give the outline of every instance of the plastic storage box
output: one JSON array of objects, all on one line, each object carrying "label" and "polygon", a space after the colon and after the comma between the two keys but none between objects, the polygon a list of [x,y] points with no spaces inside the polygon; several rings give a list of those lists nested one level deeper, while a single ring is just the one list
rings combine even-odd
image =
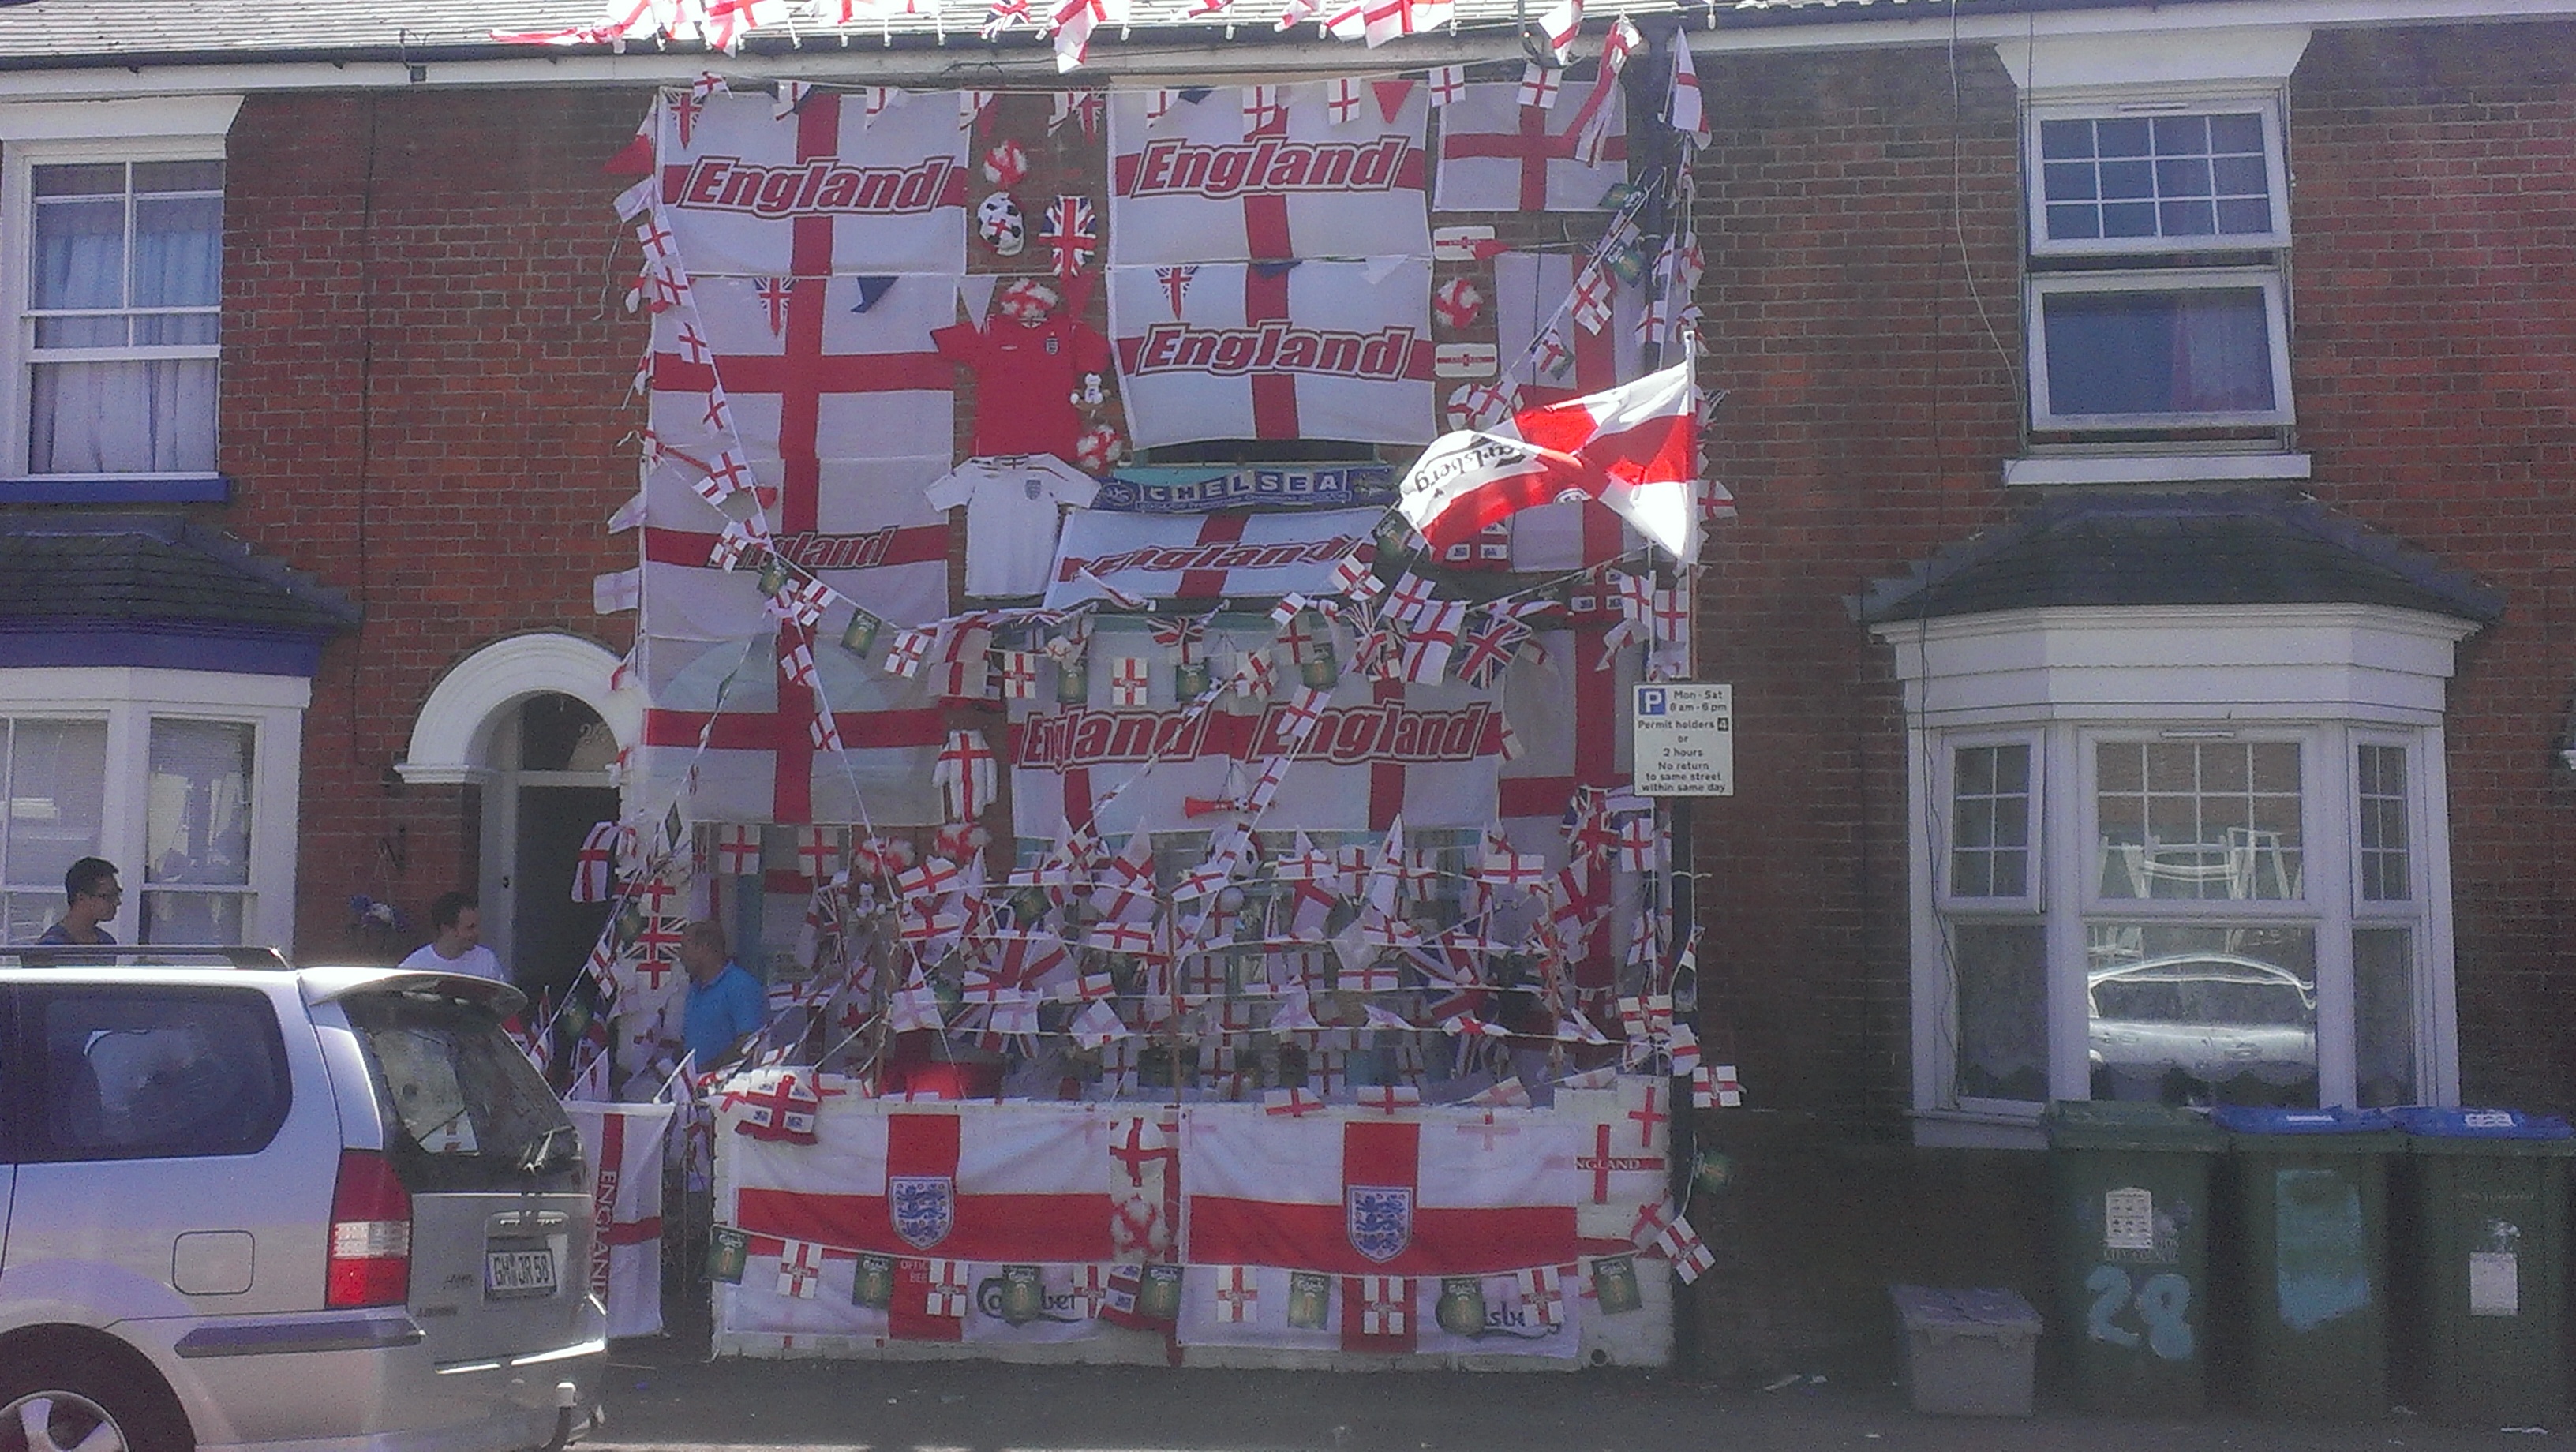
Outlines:
[{"label": "plastic storage box", "polygon": [[2040,1317],[2020,1295],[2008,1290],[1946,1290],[1912,1286],[1891,1287],[1902,1325],[1904,1379],[1913,1410],[1926,1414],[2028,1417],[2033,1411],[2035,1346],[2041,1329]]}]

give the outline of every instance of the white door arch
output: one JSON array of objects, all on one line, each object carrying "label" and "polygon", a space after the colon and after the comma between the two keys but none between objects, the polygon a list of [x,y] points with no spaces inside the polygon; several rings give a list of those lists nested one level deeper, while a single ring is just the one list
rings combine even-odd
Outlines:
[{"label": "white door arch", "polygon": [[[539,819],[568,808],[537,804],[538,796],[556,802],[592,797],[614,786],[604,760],[586,770],[531,770],[521,756],[518,723],[538,697],[571,698],[596,715],[622,750],[638,741],[642,714],[639,693],[611,688],[619,658],[595,642],[560,632],[539,632],[493,641],[459,662],[434,687],[415,721],[406,757],[394,769],[408,785],[471,787],[480,793],[480,841],[469,844],[480,866],[474,887],[481,902],[485,942],[520,975],[518,931],[525,894],[561,891],[566,884],[522,883],[519,868],[529,830],[539,830]],[[614,815],[613,797],[604,812]]]}]

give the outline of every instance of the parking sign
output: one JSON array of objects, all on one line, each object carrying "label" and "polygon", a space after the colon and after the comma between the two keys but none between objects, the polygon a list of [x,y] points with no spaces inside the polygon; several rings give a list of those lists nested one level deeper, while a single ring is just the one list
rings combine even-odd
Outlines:
[{"label": "parking sign", "polygon": [[1733,794],[1732,685],[1716,683],[1664,682],[1633,687],[1632,736],[1637,791],[1646,796],[1725,796]]}]

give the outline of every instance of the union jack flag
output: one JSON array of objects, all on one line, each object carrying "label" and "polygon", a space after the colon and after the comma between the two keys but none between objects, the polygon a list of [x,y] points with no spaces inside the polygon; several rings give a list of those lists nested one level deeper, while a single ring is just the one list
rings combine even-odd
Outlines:
[{"label": "union jack flag", "polygon": [[1061,278],[1068,278],[1086,269],[1100,245],[1094,207],[1085,197],[1059,195],[1047,208],[1041,239],[1053,252],[1055,272]]}]

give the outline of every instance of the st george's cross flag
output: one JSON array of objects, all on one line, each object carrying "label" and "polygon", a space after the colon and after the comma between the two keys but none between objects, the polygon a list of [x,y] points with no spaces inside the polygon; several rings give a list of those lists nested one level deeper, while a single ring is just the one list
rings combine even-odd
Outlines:
[{"label": "st george's cross flag", "polygon": [[[1184,1121],[1185,1254],[1193,1265],[1265,1267],[1333,1276],[1339,1314],[1333,1318],[1342,1349],[1408,1352],[1419,1349],[1423,1327],[1418,1287],[1399,1283],[1497,1275],[1573,1262],[1579,1251],[1572,1127],[1542,1113],[1518,1117],[1511,1133],[1497,1132],[1480,1112],[1429,1110],[1403,1120],[1346,1111],[1288,1118],[1245,1109],[1238,1113],[1194,1112]],[[1269,1301],[1287,1324],[1288,1286]]]},{"label": "st george's cross flag", "polygon": [[607,1309],[607,1334],[612,1338],[657,1334],[661,1329],[661,1261],[664,1146],[675,1106],[668,1103],[612,1103],[568,1101],[565,1106],[580,1138],[584,1162],[590,1167],[596,1226],[587,1288]]},{"label": "st george's cross flag", "polygon": [[[1112,1259],[1109,1116],[1090,1106],[1030,1105],[981,1110],[970,1117],[950,1109],[841,1099],[829,1103],[819,1144],[787,1147],[721,1133],[719,1215],[748,1233],[909,1260],[1089,1264]],[[913,1339],[962,1340],[965,1318],[926,1314],[911,1318],[898,1294],[893,1334]]]},{"label": "st george's cross flag", "polygon": [[1444,108],[1434,206],[1440,211],[1583,211],[1600,209],[1610,186],[1627,180],[1626,141],[1622,130],[1621,93],[1614,87],[1605,100],[1609,131],[1597,165],[1577,160],[1574,128],[1579,106],[1569,102],[1552,107],[1521,106],[1516,84],[1486,83],[1467,86],[1464,98]]},{"label": "st george's cross flag", "polygon": [[[931,341],[931,331],[955,321],[957,289],[953,278],[911,275],[861,278],[698,279],[691,289],[696,304],[655,317],[650,424],[663,444],[699,454],[732,441],[747,455],[790,459],[947,456],[954,440],[949,408],[956,370]],[[721,390],[722,420],[711,418],[710,393]],[[759,481],[774,487],[789,482],[774,474]]]},{"label": "st george's cross flag", "polygon": [[[1501,358],[1514,369],[1516,407],[1532,407],[1606,390],[1645,372],[1636,324],[1645,309],[1641,291],[1605,269],[1596,274],[1609,293],[1611,321],[1599,331],[1585,331],[1574,320],[1570,297],[1579,259],[1569,254],[1505,252],[1495,258],[1495,319]],[[1511,568],[1521,571],[1565,572],[1600,564],[1635,549],[1641,542],[1624,522],[1578,503],[1542,505],[1516,514],[1509,523]]]},{"label": "st george's cross flag", "polygon": [[768,96],[719,94],[706,98],[686,133],[666,107],[657,135],[662,209],[688,275],[761,277],[907,273],[962,274],[969,176],[966,134],[942,108],[917,104],[868,115],[864,106],[831,91],[815,91],[792,115],[776,117]]},{"label": "st george's cross flag", "polygon": [[1140,448],[1211,439],[1320,439],[1386,443],[1423,442],[1432,434],[1434,354],[1429,315],[1431,272],[1426,256],[1381,262],[1207,263],[1188,270],[1143,266],[1110,268],[1110,321],[1132,440]]},{"label": "st george's cross flag", "polygon": [[1375,103],[1356,106],[1346,120],[1335,122],[1318,86],[1285,87],[1286,105],[1254,109],[1260,123],[1248,126],[1238,90],[1221,89],[1199,104],[1178,106],[1149,121],[1150,92],[1113,92],[1110,121],[1112,266],[1130,266],[1219,261],[1428,255],[1425,150],[1427,95],[1414,87],[1389,119]]},{"label": "st george's cross flag", "polygon": [[1680,562],[1695,562],[1699,545],[1696,387],[1688,360],[1630,384],[1545,407],[1521,410],[1496,433],[1462,431],[1442,436],[1415,462],[1400,485],[1398,509],[1435,547],[1456,543],[1523,509],[1572,497],[1605,504]]}]

